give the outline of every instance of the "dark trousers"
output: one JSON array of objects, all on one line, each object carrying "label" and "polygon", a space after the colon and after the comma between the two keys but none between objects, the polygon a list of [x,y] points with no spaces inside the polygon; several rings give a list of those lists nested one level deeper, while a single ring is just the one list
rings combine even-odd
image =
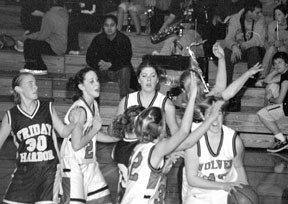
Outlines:
[{"label": "dark trousers", "polygon": [[78,14],[70,13],[69,18],[68,31],[67,48],[67,53],[72,50],[75,51],[76,51],[80,50],[79,43],[79,30],[80,32],[79,21],[80,15]]},{"label": "dark trousers", "polygon": [[[242,59],[240,60],[243,60],[243,58],[247,60],[248,68],[248,69],[255,65],[255,64],[259,62],[260,64],[262,61],[264,51],[265,52],[264,48],[260,47],[252,47],[246,50],[242,50]],[[231,84],[233,80],[234,66],[237,62],[236,63],[232,63],[231,60],[231,56],[232,52],[230,49],[226,48],[224,49],[225,55],[226,66],[227,76],[227,85]]]},{"label": "dark trousers", "polygon": [[102,83],[110,81],[117,82],[119,83],[120,91],[120,97],[122,98],[126,96],[126,95],[130,93],[129,88],[130,87],[131,71],[129,66],[125,67],[123,67],[123,68],[117,71],[107,70],[103,70],[97,69],[96,71],[99,78],[100,83]]},{"label": "dark trousers", "polygon": [[41,41],[29,39],[26,39],[24,42],[24,54],[25,64],[25,68],[33,70],[47,70],[47,67],[44,62],[41,56],[41,54],[54,55],[56,55],[54,51],[51,48],[50,44],[45,41]]},{"label": "dark trousers", "polygon": [[165,15],[169,15],[169,12],[168,11],[164,11],[159,9],[155,7],[154,10],[154,14],[151,19],[150,22],[151,22],[150,24],[151,34],[157,33],[160,29],[162,26],[162,25],[164,22]]}]

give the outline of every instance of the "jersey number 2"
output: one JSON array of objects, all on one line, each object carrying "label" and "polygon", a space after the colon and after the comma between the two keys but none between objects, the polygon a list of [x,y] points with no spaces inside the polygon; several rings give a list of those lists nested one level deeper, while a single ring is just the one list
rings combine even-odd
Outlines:
[{"label": "jersey number 2", "polygon": [[138,180],[138,173],[133,173],[133,170],[139,167],[142,161],[143,157],[141,152],[139,152],[135,158],[131,166],[131,171],[129,176],[129,180],[136,181]]}]

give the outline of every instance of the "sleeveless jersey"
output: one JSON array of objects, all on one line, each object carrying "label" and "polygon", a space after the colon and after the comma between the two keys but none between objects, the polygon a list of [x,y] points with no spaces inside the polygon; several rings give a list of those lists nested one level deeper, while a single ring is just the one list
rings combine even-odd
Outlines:
[{"label": "sleeveless jersey", "polygon": [[7,112],[8,122],[11,126],[11,131],[14,138],[14,142],[17,148],[17,165],[32,163],[37,163],[42,165],[49,164],[58,164],[58,158],[56,150],[54,144],[52,134],[53,136],[53,126],[51,114],[52,112],[52,106],[51,102],[45,102],[37,100],[37,104],[35,110],[31,115],[27,113],[21,109],[20,105],[15,106]]},{"label": "sleeveless jersey", "polygon": [[[128,175],[127,188],[121,203],[124,204],[151,204],[157,203],[161,204],[164,203],[164,194],[166,185],[161,185],[161,180],[163,176],[164,159],[160,169],[156,169],[152,168],[149,162],[150,160],[151,154],[156,144],[149,142],[151,143],[139,144],[135,147],[131,157],[130,158],[129,162]],[[157,198],[155,197],[156,193],[158,196]]]},{"label": "sleeveless jersey", "polygon": [[[61,149],[61,156],[64,157],[73,157],[79,164],[88,163],[92,163],[96,162],[96,136],[92,138],[86,146],[77,151],[74,151],[72,147],[71,136],[70,134],[70,136],[64,139],[63,142]],[[93,125],[93,119],[95,115],[99,116],[99,112],[97,103],[98,102],[94,101],[94,110],[92,110],[83,98],[80,98],[72,104],[65,116],[64,121],[67,125],[68,124],[70,123],[69,119],[69,115],[72,110],[77,107],[83,108],[85,110],[86,116],[86,120],[84,124],[82,136],[88,133],[92,127]]]},{"label": "sleeveless jersey", "polygon": [[129,159],[132,154],[133,150],[138,143],[139,145],[139,141],[136,139],[132,139],[122,138],[124,139],[116,143],[112,157],[117,164],[117,165],[119,169],[118,190],[117,197],[117,203],[120,203],[122,199],[126,189],[128,177],[128,171]]},{"label": "sleeveless jersey", "polygon": [[[153,107],[157,107],[161,108],[164,113],[165,111],[165,105],[168,98],[169,97],[167,97],[161,93],[157,91],[156,91],[154,96],[152,100],[148,106],[144,108]],[[140,91],[129,94],[125,97],[124,110],[125,110],[129,107],[134,105],[138,105],[143,106],[140,99]]]},{"label": "sleeveless jersey", "polygon": [[[211,147],[209,143],[207,133],[198,141],[197,146],[197,152],[199,159],[199,163],[198,176],[208,180],[219,182],[233,182],[237,181],[238,176],[232,162],[236,155],[236,149],[235,145],[236,137],[237,136],[236,132],[228,127],[223,125],[222,128],[222,132],[219,146],[218,147],[217,152],[213,152]],[[223,200],[226,204],[227,200],[228,192],[221,190],[210,190],[195,187],[191,187],[188,191],[187,198],[187,203],[196,202],[197,200],[209,203],[218,204],[223,204]]]}]

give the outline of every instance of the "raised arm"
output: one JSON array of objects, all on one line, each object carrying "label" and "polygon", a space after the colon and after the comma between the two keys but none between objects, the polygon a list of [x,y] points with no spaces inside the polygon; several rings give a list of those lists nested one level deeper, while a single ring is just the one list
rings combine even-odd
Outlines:
[{"label": "raised arm", "polygon": [[213,89],[207,94],[207,96],[212,95],[216,95],[224,91],[227,85],[226,68],[225,56],[223,48],[219,45],[221,44],[217,42],[213,45],[213,53],[218,59],[218,70],[217,72],[215,85]]},{"label": "raised arm", "polygon": [[169,128],[172,135],[176,133],[178,130],[178,125],[176,117],[176,110],[174,105],[170,99],[169,98],[166,102],[165,107],[165,114],[166,122]]},{"label": "raised arm", "polygon": [[197,143],[200,138],[206,133],[212,123],[217,117],[221,108],[224,103],[224,101],[218,101],[213,105],[213,109],[211,115],[196,129],[192,132],[190,134],[177,148],[175,151],[181,151],[190,148]]},{"label": "raised arm", "polygon": [[181,123],[179,130],[168,139],[164,139],[160,141],[156,144],[154,149],[152,153],[150,162],[151,164],[154,168],[158,168],[158,165],[165,155],[166,155],[172,152],[188,135],[190,131],[193,117],[191,117],[193,114],[194,108],[194,104],[197,93],[197,81],[194,73],[191,73],[191,81],[190,88],[191,92],[190,94],[188,103],[183,117],[183,121],[186,121]]},{"label": "raised arm", "polygon": [[243,74],[229,85],[221,94],[223,99],[227,101],[228,100],[234,97],[243,86],[248,79],[253,76],[257,73],[263,70],[264,69],[260,69],[260,68],[262,65],[258,63],[253,66],[253,67],[249,69]]}]

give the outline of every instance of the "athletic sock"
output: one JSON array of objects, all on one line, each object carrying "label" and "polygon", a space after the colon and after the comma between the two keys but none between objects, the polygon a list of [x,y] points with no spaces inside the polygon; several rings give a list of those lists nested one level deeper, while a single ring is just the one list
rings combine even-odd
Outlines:
[{"label": "athletic sock", "polygon": [[286,139],[285,136],[281,133],[279,133],[273,136],[276,136],[274,137],[282,141],[283,143]]}]

